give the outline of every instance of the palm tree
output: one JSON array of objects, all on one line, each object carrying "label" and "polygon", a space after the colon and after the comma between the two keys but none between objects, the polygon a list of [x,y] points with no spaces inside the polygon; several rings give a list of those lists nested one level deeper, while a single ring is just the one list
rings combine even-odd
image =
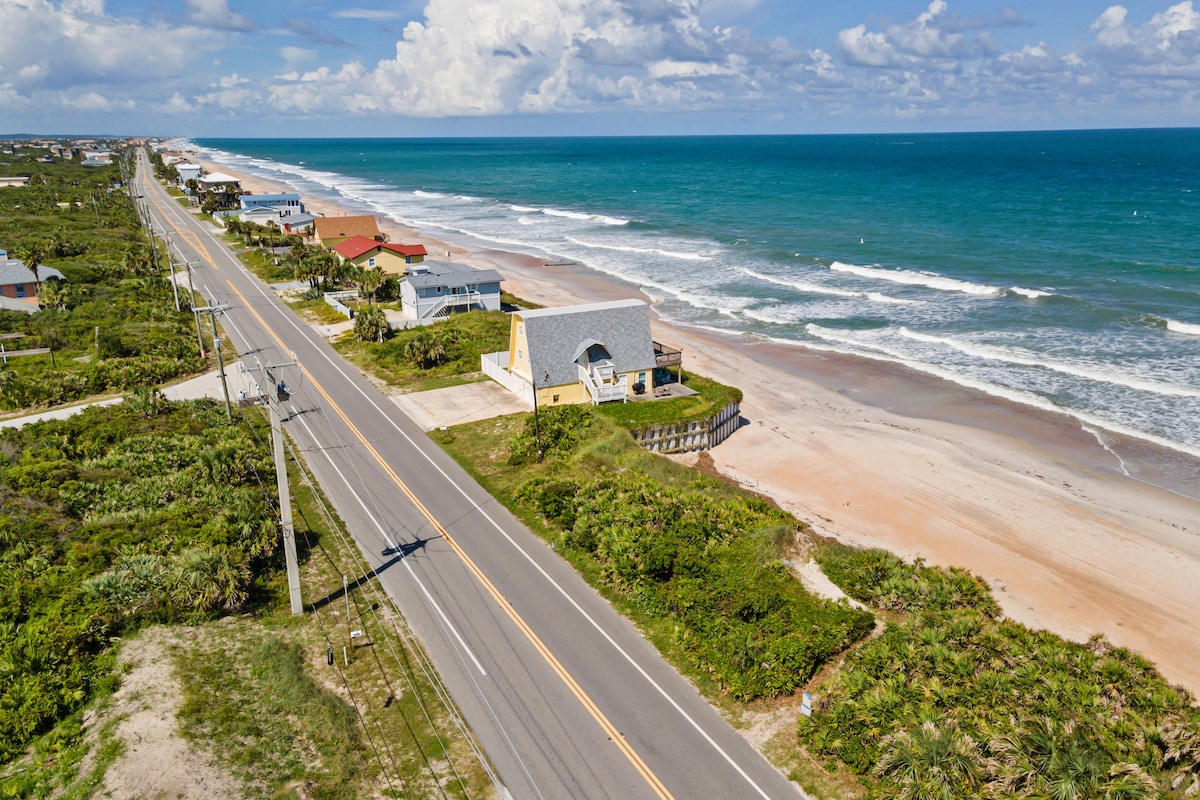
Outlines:
[{"label": "palm tree", "polygon": [[945,719],[939,725],[930,719],[912,731],[901,731],[885,738],[881,743],[882,755],[875,768],[876,774],[889,780],[895,787],[897,800],[948,800],[975,795],[988,772],[988,761],[973,738],[960,730],[955,719]]},{"label": "palm tree", "polygon": [[383,309],[370,306],[365,309],[359,309],[355,317],[354,330],[356,341],[373,341],[382,342],[391,328]]},{"label": "palm tree", "polygon": [[361,289],[366,292],[369,304],[373,304],[375,293],[382,285],[385,279],[382,269],[363,269],[359,276],[359,282]]},{"label": "palm tree", "polygon": [[241,606],[248,596],[245,587],[249,577],[249,571],[243,559],[238,558],[227,548],[218,546],[198,545],[187,549],[173,557],[169,579],[171,592],[176,604],[195,611],[207,611],[219,608],[233,610]]},{"label": "palm tree", "polygon": [[44,309],[54,308],[59,309],[65,309],[68,294],[66,285],[54,278],[42,284],[37,294],[38,305]]},{"label": "palm tree", "polygon": [[30,269],[34,277],[36,290],[40,290],[40,282],[39,267],[43,265],[51,250],[50,244],[43,239],[33,239],[17,249],[18,258]]},{"label": "palm tree", "polygon": [[337,270],[340,265],[338,258],[332,252],[326,251],[320,251],[312,256],[311,261],[315,273],[319,280],[319,285],[326,289],[329,287],[330,280]]},{"label": "palm tree", "polygon": [[1049,797],[1058,800],[1088,800],[1101,797],[1107,800],[1148,800],[1158,795],[1155,781],[1136,764],[1116,762],[1091,738],[1073,722],[1058,724],[1051,720],[1039,720],[1028,728],[998,739],[992,743],[992,748],[998,755],[1001,766],[994,787],[1005,793],[1020,796]]},{"label": "palm tree", "polygon": [[441,363],[446,355],[445,347],[440,337],[427,330],[422,329],[405,344],[404,351],[405,357],[410,359],[424,369]]}]

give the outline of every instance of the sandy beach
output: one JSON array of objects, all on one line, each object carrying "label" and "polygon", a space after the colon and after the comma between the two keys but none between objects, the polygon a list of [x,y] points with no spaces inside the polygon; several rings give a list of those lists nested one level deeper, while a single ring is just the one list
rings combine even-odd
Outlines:
[{"label": "sandy beach", "polygon": [[[1200,502],[1123,475],[1111,454],[1073,421],[1002,401],[899,368],[741,337],[720,336],[655,320],[654,337],[684,350],[684,368],[741,388],[743,428],[710,453],[718,470],[753,490],[771,497],[818,532],[857,545],[878,547],[935,564],[964,567],[988,581],[1007,616],[1081,642],[1098,633],[1153,660],[1169,680],[1200,695],[1200,638],[1194,626],[1200,607]],[[425,244],[434,260],[450,251],[453,260],[497,269],[505,278],[504,289],[535,303],[553,305],[641,296],[635,288],[574,265],[551,266],[533,257],[442,241],[378,217],[393,242]],[[327,215],[364,212],[304,198],[310,211]],[[242,176],[245,190],[257,192],[293,191],[288,187]],[[224,165],[208,163],[206,169],[232,172]]]}]

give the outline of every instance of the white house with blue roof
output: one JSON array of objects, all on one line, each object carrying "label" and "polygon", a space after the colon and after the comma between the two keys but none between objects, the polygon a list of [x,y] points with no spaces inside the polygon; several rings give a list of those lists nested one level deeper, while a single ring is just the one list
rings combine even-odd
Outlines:
[{"label": "white house with blue roof", "polygon": [[425,324],[448,316],[453,313],[472,310],[501,310],[500,285],[503,279],[497,271],[490,269],[478,269],[462,264],[423,261],[409,265],[407,274],[400,282],[401,303],[404,316],[412,318],[419,324]]}]

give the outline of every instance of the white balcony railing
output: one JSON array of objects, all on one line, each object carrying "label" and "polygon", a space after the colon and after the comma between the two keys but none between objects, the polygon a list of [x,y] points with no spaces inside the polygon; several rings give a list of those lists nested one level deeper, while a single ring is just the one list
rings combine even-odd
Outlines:
[{"label": "white balcony railing", "polygon": [[624,375],[614,376],[611,372],[611,363],[597,369],[595,364],[592,369],[586,369],[581,365],[577,365],[580,380],[588,390],[592,403],[597,404],[617,400],[626,401],[628,394],[628,376]]}]

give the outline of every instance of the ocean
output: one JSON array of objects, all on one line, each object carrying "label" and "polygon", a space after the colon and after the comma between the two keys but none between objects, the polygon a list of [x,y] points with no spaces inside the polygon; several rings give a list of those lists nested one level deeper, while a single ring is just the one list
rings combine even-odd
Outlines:
[{"label": "ocean", "polygon": [[1129,436],[1195,464],[1200,447],[1200,129],[1061,132],[798,136],[494,139],[201,139],[191,142],[205,157],[243,173],[290,184],[303,194],[389,217],[445,241],[483,243],[553,261],[570,261],[638,287],[655,301],[656,313],[674,323],[889,362],[1028,407],[1068,415],[1111,452],[1119,468],[1137,478],[1137,466],[1120,451]]}]

